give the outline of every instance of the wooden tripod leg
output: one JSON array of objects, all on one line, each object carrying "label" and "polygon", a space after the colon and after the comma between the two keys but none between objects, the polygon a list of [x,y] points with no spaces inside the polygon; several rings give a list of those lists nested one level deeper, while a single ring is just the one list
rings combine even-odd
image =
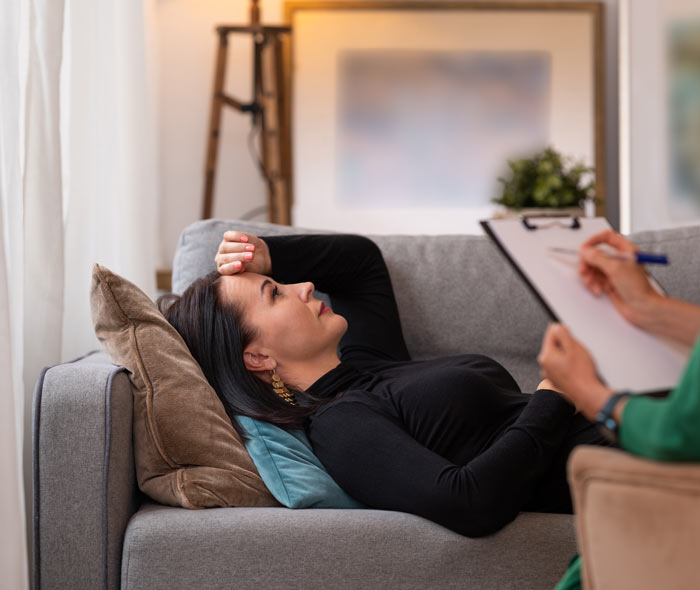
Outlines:
[{"label": "wooden tripod leg", "polygon": [[216,63],[214,85],[211,106],[207,152],[205,163],[205,183],[202,216],[202,220],[212,217],[213,201],[213,195],[220,129],[221,114],[224,103],[222,99],[223,93],[228,44],[228,38],[225,32],[219,31],[219,44]]},{"label": "wooden tripod leg", "polygon": [[276,36],[274,41],[275,57],[275,73],[278,97],[276,106],[278,114],[279,128],[278,145],[280,161],[280,175],[277,208],[280,218],[280,223],[291,225],[292,183],[291,145],[290,124],[290,109],[285,68],[285,60],[283,40],[280,36]]},{"label": "wooden tripod leg", "polygon": [[288,168],[285,158],[284,134],[286,121],[283,116],[284,106],[283,87],[281,42],[277,35],[270,35],[261,51],[262,81],[258,99],[264,107],[262,113],[262,147],[264,167],[269,180],[268,187],[268,200],[269,222],[289,225],[291,221],[288,185]]}]

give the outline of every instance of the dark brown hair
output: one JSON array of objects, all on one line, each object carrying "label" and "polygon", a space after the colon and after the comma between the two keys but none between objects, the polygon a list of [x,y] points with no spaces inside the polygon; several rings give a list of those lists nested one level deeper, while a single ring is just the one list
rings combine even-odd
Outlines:
[{"label": "dark brown hair", "polygon": [[290,383],[286,385],[294,395],[298,405],[294,406],[283,400],[275,393],[270,385],[249,371],[244,364],[243,352],[256,335],[254,331],[244,320],[242,311],[238,305],[221,297],[221,275],[215,271],[195,281],[181,296],[173,294],[161,296],[156,303],[169,322],[180,334],[211,385],[221,400],[234,427],[244,439],[244,434],[235,417],[239,414],[288,428],[303,426],[309,416],[330,399],[317,397],[306,391],[294,389]]}]

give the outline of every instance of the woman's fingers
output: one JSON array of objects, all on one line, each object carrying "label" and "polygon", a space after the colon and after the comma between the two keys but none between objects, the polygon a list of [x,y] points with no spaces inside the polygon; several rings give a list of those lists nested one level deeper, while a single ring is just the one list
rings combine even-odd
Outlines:
[{"label": "woman's fingers", "polygon": [[556,354],[563,358],[570,354],[572,347],[572,338],[567,328],[560,324],[556,324],[553,328],[553,339],[556,350]]},{"label": "woman's fingers", "polygon": [[583,260],[588,266],[599,270],[608,276],[619,273],[621,268],[635,263],[630,261],[613,258],[601,250],[593,247],[580,249],[580,255]]},{"label": "woman's fingers", "polygon": [[248,234],[234,230],[229,230],[224,233],[223,239],[219,245],[215,260],[217,267],[222,274],[232,274],[236,272],[248,271],[263,274],[268,274],[271,267],[269,250],[264,241],[252,234]]},{"label": "woman's fingers", "polygon": [[230,241],[225,240],[220,243],[218,251],[220,253],[252,252],[256,251],[255,250],[255,246],[244,242]]},{"label": "woman's fingers", "polygon": [[595,295],[599,295],[604,292],[608,291],[610,287],[609,282],[604,274],[598,270],[591,267],[582,277],[583,282],[585,287]]},{"label": "woman's fingers", "polygon": [[247,262],[254,258],[254,252],[234,252],[236,253],[218,254],[215,260],[218,264],[216,265],[225,264],[236,261]]},{"label": "woman's fingers", "polygon": [[236,252],[238,253],[222,254],[217,255],[216,262],[218,271],[222,274],[233,274],[244,271],[246,264],[252,262],[254,255],[252,252]]},{"label": "woman's fingers", "polygon": [[234,230],[229,230],[225,232],[223,237],[224,241],[239,242],[249,242],[250,240],[249,236],[245,233]]},{"label": "woman's fingers", "polygon": [[[217,269],[221,274],[231,274],[243,270],[244,264],[252,261],[253,254],[249,252],[239,252],[241,253],[225,254],[217,254],[215,261]],[[229,273],[224,272],[225,270]]]},{"label": "woman's fingers", "polygon": [[538,361],[546,371],[546,366],[549,362],[552,356],[556,354],[560,348],[560,332],[558,328],[562,328],[560,324],[552,323],[547,328],[543,340],[540,353],[538,356]]},{"label": "woman's fingers", "polygon": [[580,273],[585,286],[596,295],[613,290],[612,282],[621,280],[631,269],[636,269],[635,262],[611,258],[601,251],[594,248],[581,249],[581,259],[584,266]]},{"label": "woman's fingers", "polygon": [[249,237],[244,233],[233,230],[229,230],[224,233],[224,238],[220,244],[215,259],[218,271],[222,274],[234,274],[244,270],[244,265],[252,261],[255,254],[255,245],[248,243]]},{"label": "woman's fingers", "polygon": [[634,252],[638,250],[637,246],[613,230],[605,230],[585,240],[579,248],[579,274],[585,286],[596,295],[610,291],[612,287],[609,277],[617,277],[627,267],[634,263],[612,258],[596,247],[601,244],[607,244],[619,252],[626,253]]},{"label": "woman's fingers", "polygon": [[223,275],[232,275],[238,273],[242,271],[243,267],[242,263],[239,261],[236,261],[224,264],[217,265],[218,272]]}]

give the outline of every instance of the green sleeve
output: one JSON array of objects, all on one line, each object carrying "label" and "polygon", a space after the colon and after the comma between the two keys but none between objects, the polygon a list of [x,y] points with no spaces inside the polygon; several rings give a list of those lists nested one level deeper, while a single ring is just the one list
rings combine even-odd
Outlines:
[{"label": "green sleeve", "polygon": [[571,561],[568,568],[563,577],[556,586],[554,590],[581,590],[581,559],[579,555],[576,555]]},{"label": "green sleeve", "polygon": [[620,427],[620,438],[621,446],[632,453],[657,460],[666,461],[700,461],[700,337],[696,342],[680,382],[667,398],[634,397],[629,399],[624,409]]}]

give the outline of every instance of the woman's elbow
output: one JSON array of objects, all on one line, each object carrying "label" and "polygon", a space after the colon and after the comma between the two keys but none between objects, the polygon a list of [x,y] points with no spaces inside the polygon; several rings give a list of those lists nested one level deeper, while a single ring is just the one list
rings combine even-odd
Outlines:
[{"label": "woman's elbow", "polygon": [[452,530],[464,536],[472,538],[484,537],[496,533],[515,519],[520,510],[514,510],[492,502],[459,502],[459,506],[454,506],[449,521],[442,523]]},{"label": "woman's elbow", "polygon": [[499,531],[513,520],[516,514],[506,519],[492,515],[480,515],[470,517],[461,521],[455,531],[464,536],[472,538],[478,538],[491,535]]}]

